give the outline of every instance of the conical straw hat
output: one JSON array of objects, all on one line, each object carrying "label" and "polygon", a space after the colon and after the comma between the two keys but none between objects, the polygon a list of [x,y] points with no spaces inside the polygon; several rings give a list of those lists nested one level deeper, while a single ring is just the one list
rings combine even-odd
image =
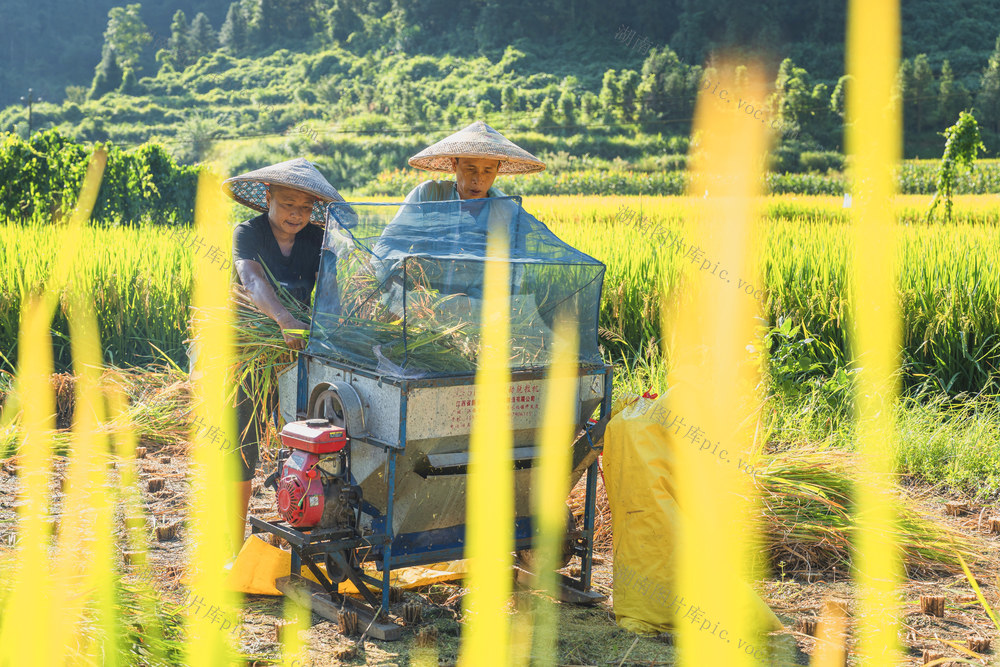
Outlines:
[{"label": "conical straw hat", "polygon": [[465,128],[419,152],[408,160],[410,166],[431,171],[454,172],[451,158],[463,157],[495,159],[500,160],[499,173],[518,174],[531,173],[543,170],[546,166],[540,160],[504,137],[497,131],[481,121],[476,121]]},{"label": "conical straw hat", "polygon": [[336,201],[344,201],[337,191],[323,176],[313,164],[303,158],[297,158],[232,177],[224,181],[222,187],[224,192],[238,202],[248,207],[261,212],[267,212],[265,194],[268,184],[299,190],[314,196],[319,200],[314,204],[309,222],[323,223],[325,219],[325,202]]}]

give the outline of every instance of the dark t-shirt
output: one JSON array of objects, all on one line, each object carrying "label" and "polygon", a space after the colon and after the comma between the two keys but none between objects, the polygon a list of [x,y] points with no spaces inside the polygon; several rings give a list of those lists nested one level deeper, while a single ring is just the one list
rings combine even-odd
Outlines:
[{"label": "dark t-shirt", "polygon": [[233,251],[234,263],[239,260],[253,260],[262,264],[271,272],[278,283],[300,301],[308,306],[318,270],[323,237],[323,229],[311,223],[297,233],[290,255],[284,257],[271,229],[267,212],[235,226],[233,238]]}]

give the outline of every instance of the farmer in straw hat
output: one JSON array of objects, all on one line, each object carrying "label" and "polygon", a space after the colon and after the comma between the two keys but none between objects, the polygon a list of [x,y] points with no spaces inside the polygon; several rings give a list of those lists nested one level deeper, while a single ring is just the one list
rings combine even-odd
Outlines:
[{"label": "farmer in straw hat", "polygon": [[491,186],[498,174],[527,174],[543,170],[546,166],[536,157],[504,137],[494,129],[482,121],[478,121],[421,151],[408,160],[409,165],[423,170],[455,173],[455,180],[429,180],[420,184],[407,195],[405,201],[411,203],[506,196],[497,188]]},{"label": "farmer in straw hat", "polygon": [[[295,332],[308,329],[309,325],[294,318],[280,302],[268,274],[294,297],[308,305],[319,269],[326,201],[344,201],[337,191],[309,161],[297,158],[230,178],[223,183],[224,192],[238,202],[262,213],[236,226],[233,236],[233,254],[235,274],[257,307],[277,323],[288,346],[296,350],[304,349],[305,341]],[[237,410],[241,475],[238,485],[239,494],[237,548],[242,545],[252,481],[259,457],[259,442],[264,429],[242,385],[238,387]],[[265,406],[272,409],[274,396],[264,396]]]},{"label": "farmer in straw hat", "polygon": [[[423,170],[453,172],[456,180],[428,180],[415,187],[404,200],[411,204],[459,200],[470,201],[483,200],[482,206],[472,205],[462,208],[467,220],[460,233],[465,241],[472,242],[494,224],[508,225],[516,214],[517,205],[508,200],[493,201],[485,198],[506,197],[493,183],[498,174],[525,174],[543,170],[546,166],[538,158],[510,141],[484,122],[478,121],[426,148],[407,161],[412,166]],[[398,256],[406,254],[415,238],[426,235],[420,215],[410,207],[401,207],[395,218],[383,231],[373,250],[375,256],[371,261],[376,278],[386,286],[382,302],[392,313],[401,316],[404,302],[403,279],[399,272]],[[477,264],[450,263],[442,278],[429,286],[444,293],[456,295],[440,305],[442,310],[461,311],[477,308],[482,286],[481,266]],[[519,287],[521,279],[521,268],[516,266],[512,282]],[[450,237],[453,243],[458,243],[457,239]]]}]

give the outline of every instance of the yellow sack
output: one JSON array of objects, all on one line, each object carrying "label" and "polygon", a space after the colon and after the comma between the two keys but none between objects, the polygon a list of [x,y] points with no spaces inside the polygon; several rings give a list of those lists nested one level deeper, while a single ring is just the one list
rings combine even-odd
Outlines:
[{"label": "yellow sack", "polygon": [[[673,541],[674,527],[680,517],[674,494],[673,478],[676,467],[675,442],[665,425],[649,418],[653,406],[665,407],[665,395],[655,399],[640,398],[630,405],[625,406],[610,420],[604,438],[603,475],[612,516],[613,534],[613,605],[617,624],[624,629],[641,634],[658,634],[669,630],[683,599],[673,593]],[[783,625],[766,604],[751,591],[761,626],[777,630]]]},{"label": "yellow sack", "polygon": [[[230,570],[228,584],[229,588],[248,594],[283,595],[275,586],[276,579],[290,575],[291,553],[273,546],[254,534],[246,540]],[[391,571],[390,578],[392,585],[406,589],[461,579],[467,571],[465,560],[446,563],[440,563],[422,567],[412,567]],[[339,593],[358,593],[357,589],[349,580],[338,584]],[[302,577],[317,581],[308,568],[301,568]],[[318,564],[319,568],[325,572],[324,564]]]}]

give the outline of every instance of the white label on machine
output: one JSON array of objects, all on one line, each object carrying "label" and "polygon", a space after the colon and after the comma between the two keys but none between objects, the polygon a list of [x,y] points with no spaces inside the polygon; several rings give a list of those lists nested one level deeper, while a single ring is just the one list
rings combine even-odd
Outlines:
[{"label": "white label on machine", "polygon": [[[418,388],[410,392],[407,409],[407,440],[453,436],[464,436],[471,433],[473,416],[476,405],[476,392],[473,384]],[[542,420],[542,403],[544,399],[545,380],[539,379],[513,382],[509,386],[507,405],[511,415],[512,426],[515,430],[539,428]],[[589,402],[604,396],[604,375],[583,375],[580,379],[578,401]]]},{"label": "white label on machine", "polygon": [[[411,393],[408,405],[407,439],[418,439],[456,435],[466,435],[471,432],[473,416],[476,405],[476,391],[473,385],[433,387],[416,389]],[[539,426],[543,387],[540,379],[510,383],[506,406],[511,416],[513,429],[530,429]]]}]

